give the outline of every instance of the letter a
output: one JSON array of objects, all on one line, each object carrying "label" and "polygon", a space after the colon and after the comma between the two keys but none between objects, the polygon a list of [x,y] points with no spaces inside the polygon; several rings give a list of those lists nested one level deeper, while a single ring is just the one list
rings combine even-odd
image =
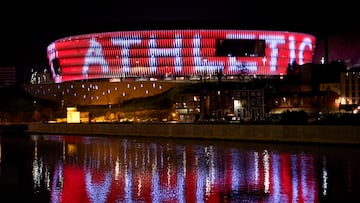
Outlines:
[{"label": "letter a", "polygon": [[89,69],[90,66],[94,64],[100,65],[102,70],[102,73],[107,73],[109,72],[109,68],[104,56],[103,53],[101,44],[98,42],[93,38],[90,41],[90,45],[85,57],[84,64],[83,68],[82,73],[85,78],[87,78]]}]

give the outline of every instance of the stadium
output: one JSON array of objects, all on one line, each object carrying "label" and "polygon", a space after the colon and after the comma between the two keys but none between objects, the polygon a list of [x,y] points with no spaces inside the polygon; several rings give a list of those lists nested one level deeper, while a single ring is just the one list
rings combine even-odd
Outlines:
[{"label": "stadium", "polygon": [[259,30],[146,30],[142,31],[127,31],[96,33],[72,36],[56,40],[47,47],[47,56],[49,61],[50,73],[52,84],[39,82],[26,88],[29,93],[38,98],[44,98],[60,102],[64,105],[107,105],[116,104],[127,99],[155,95],[174,87],[181,83],[198,82],[204,80],[215,80],[220,76],[225,80],[237,80],[241,74],[252,75],[258,77],[278,76],[285,75],[289,63],[295,62],[300,65],[308,63],[312,63],[315,46],[315,37],[309,34],[294,32]]}]

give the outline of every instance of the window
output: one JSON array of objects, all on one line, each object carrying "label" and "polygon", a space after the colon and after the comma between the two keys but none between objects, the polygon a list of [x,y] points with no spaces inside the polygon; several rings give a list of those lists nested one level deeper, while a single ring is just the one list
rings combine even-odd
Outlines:
[{"label": "window", "polygon": [[216,55],[219,56],[233,56],[252,57],[261,57],[265,56],[265,40],[249,40],[229,39],[217,39],[216,42]]}]

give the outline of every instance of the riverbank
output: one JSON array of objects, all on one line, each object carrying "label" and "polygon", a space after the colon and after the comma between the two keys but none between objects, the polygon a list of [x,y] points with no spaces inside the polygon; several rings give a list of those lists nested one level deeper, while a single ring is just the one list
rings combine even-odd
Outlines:
[{"label": "riverbank", "polygon": [[0,124],[0,136],[20,136],[25,135],[28,129],[28,125],[26,124]]},{"label": "riverbank", "polygon": [[221,123],[217,124],[189,123],[84,123],[80,124],[74,123],[29,123],[27,131],[31,134],[43,134],[98,135],[125,136],[159,137],[178,138],[214,139],[225,140],[267,141],[280,142],[322,143],[333,144],[360,144],[360,126],[342,125],[249,125]]}]

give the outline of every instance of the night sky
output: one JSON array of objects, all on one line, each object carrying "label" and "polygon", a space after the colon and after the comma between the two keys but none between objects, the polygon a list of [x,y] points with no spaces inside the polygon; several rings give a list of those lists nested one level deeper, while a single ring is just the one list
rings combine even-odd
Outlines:
[{"label": "night sky", "polygon": [[360,28],[360,22],[357,22],[360,18],[354,1],[323,4],[313,1],[290,1],[286,4],[282,2],[270,2],[223,0],[217,2],[201,0],[161,1],[157,0],[147,1],[142,0],[94,1],[76,1],[64,0],[62,1],[51,1],[39,3],[32,1],[14,1],[3,4],[0,8],[1,41],[0,66],[15,66],[19,72],[30,72],[30,68],[40,68],[47,67],[46,48],[51,42],[61,38],[79,34],[131,30],[160,29],[256,29],[302,32],[313,34],[318,38]]}]

